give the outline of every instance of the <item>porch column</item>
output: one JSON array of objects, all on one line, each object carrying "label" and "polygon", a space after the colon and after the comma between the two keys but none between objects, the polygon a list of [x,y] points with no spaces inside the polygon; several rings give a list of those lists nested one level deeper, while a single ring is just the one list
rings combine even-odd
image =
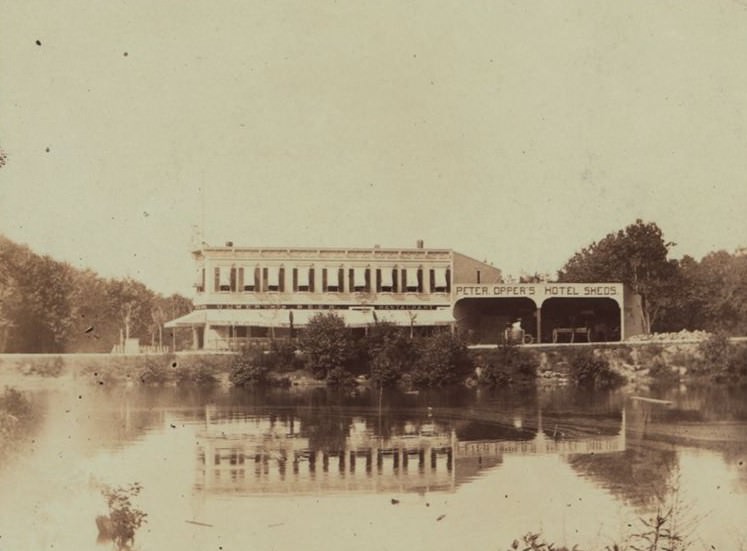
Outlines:
[{"label": "porch column", "polygon": [[197,327],[193,326],[192,327],[192,350],[197,350],[198,348],[198,331]]}]

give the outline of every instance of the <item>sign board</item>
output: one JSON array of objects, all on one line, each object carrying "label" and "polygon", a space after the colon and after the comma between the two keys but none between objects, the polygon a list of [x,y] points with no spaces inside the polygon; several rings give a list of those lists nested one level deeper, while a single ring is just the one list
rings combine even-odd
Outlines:
[{"label": "sign board", "polygon": [[454,289],[454,301],[466,298],[529,298],[539,306],[546,300],[552,298],[610,298],[619,304],[623,304],[623,285],[619,283],[548,283],[514,284],[502,283],[498,284],[455,284]]}]

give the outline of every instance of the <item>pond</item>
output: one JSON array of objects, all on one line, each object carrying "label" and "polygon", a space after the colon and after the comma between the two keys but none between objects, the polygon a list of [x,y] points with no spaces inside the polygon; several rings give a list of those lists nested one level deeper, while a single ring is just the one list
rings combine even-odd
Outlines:
[{"label": "pond", "polygon": [[596,550],[646,531],[641,519],[677,506],[668,526],[692,542],[692,549],[747,549],[747,530],[743,522],[747,505],[747,390],[720,388],[681,388],[650,395],[669,402],[651,402],[618,392],[580,392],[570,388],[492,392],[476,389],[407,393],[363,389],[341,392],[323,388],[274,390],[203,389],[177,387],[97,386],[74,380],[47,381],[39,385],[25,384],[35,416],[24,438],[4,445],[12,448],[0,467],[0,549],[94,550],[111,548],[111,542],[97,541],[96,516],[107,513],[102,487],[140,483],[143,489],[134,503],[148,515],[136,538],[135,547],[143,550],[326,549],[506,549],[526,532],[540,532],[548,542]]}]

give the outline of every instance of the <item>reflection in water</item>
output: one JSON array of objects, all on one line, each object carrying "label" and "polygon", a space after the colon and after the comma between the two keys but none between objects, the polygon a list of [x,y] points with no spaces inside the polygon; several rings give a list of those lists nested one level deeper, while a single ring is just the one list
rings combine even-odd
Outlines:
[{"label": "reflection in water", "polygon": [[[335,437],[319,441],[315,424],[308,429],[303,416],[286,415],[282,417],[248,415],[240,411],[218,408],[212,405],[205,408],[205,426],[197,436],[197,489],[212,492],[305,494],[351,492],[426,492],[436,490],[454,491],[457,485],[473,478],[482,470],[493,467],[502,462],[505,455],[520,456],[538,455],[605,454],[625,451],[626,442],[624,410],[620,415],[620,424],[615,434],[566,439],[555,430],[551,436],[544,432],[541,410],[536,413],[536,430],[531,438],[526,438],[526,431],[516,431],[515,427],[522,418],[514,416],[514,425],[503,432],[519,432],[521,439],[460,439],[453,423],[448,420],[434,420],[431,413],[425,420],[409,419],[399,427],[390,427],[385,436],[376,430],[381,424],[381,418],[351,417],[343,423],[335,422]],[[474,425],[468,425],[470,434],[477,432]]]},{"label": "reflection in water", "polygon": [[619,393],[580,393],[568,388],[535,392],[492,392],[464,389],[410,395],[387,391],[380,402],[376,392],[341,393],[328,389],[255,390],[124,387],[104,388],[74,385],[29,392],[40,422],[28,443],[20,446],[17,461],[0,463],[0,549],[91,549],[97,533],[93,518],[107,511],[101,496],[90,480],[116,485],[139,481],[143,486],[139,506],[148,513],[148,526],[137,538],[141,549],[295,548],[327,549],[329,541],[310,541],[309,533],[331,533],[340,546],[359,549],[404,548],[453,549],[455,545],[477,549],[502,548],[524,532],[540,530],[559,544],[595,549],[620,541],[626,526],[655,509],[657,499],[666,494],[675,477],[704,520],[698,529],[704,542],[728,550],[747,540],[741,517],[747,504],[745,391],[737,389],[675,391],[658,397],[674,402],[669,408],[644,406]]}]

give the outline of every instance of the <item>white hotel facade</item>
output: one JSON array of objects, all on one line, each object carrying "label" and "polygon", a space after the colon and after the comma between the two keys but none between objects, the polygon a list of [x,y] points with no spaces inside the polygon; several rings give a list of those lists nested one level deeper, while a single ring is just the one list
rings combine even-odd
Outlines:
[{"label": "white hotel facade", "polygon": [[229,242],[222,246],[205,245],[192,252],[196,265],[194,311],[167,323],[166,328],[192,328],[194,348],[210,350],[232,349],[251,339],[286,336],[303,327],[319,312],[334,312],[344,320],[347,326],[363,330],[379,322],[389,322],[418,331],[431,331],[436,327],[454,327],[452,292],[457,284],[464,282],[498,283],[502,274],[497,268],[448,249],[425,248],[419,240],[415,248],[293,248],[241,247]]}]

